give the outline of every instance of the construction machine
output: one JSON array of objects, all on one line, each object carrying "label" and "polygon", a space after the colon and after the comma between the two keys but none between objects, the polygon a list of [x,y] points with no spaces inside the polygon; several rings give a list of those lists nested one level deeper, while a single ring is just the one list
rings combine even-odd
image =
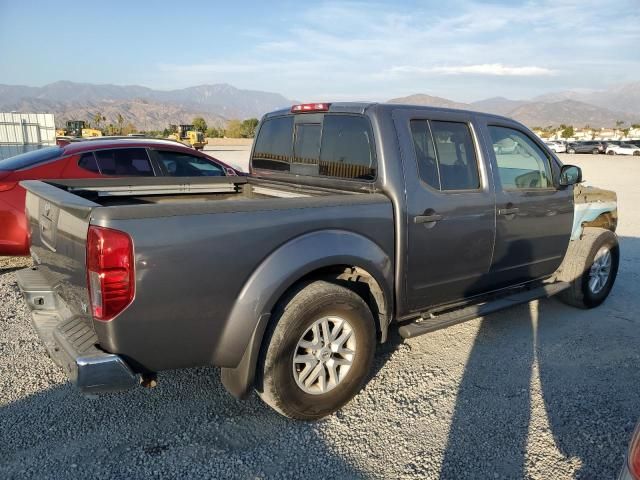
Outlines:
[{"label": "construction machine", "polygon": [[84,138],[99,137],[104,136],[100,130],[88,127],[84,121],[80,120],[71,120],[66,122],[66,128],[56,130],[56,136],[65,136],[75,138]]},{"label": "construction machine", "polygon": [[197,150],[202,150],[207,143],[203,132],[195,130],[194,125],[183,124],[181,125],[170,125],[169,129],[174,132],[167,138],[173,139],[192,147]]}]

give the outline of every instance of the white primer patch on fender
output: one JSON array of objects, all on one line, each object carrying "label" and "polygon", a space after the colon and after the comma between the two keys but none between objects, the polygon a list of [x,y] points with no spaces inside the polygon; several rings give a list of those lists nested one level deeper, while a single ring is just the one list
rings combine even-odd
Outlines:
[{"label": "white primer patch on fender", "polygon": [[592,221],[599,217],[601,214],[609,212],[615,212],[617,209],[617,203],[614,201],[596,201],[598,202],[576,203],[574,206],[574,217],[572,229],[571,240],[575,240],[579,238],[582,233],[583,223]]}]

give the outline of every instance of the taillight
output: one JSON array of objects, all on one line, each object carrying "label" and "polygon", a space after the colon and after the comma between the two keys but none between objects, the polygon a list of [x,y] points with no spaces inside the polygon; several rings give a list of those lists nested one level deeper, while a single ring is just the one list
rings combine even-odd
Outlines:
[{"label": "taillight", "polygon": [[640,426],[636,427],[636,428],[630,444],[628,455],[628,467],[633,479],[636,480],[640,480]]},{"label": "taillight", "polygon": [[292,113],[319,112],[324,112],[329,111],[330,103],[311,103],[309,104],[302,104],[294,105],[290,108]]},{"label": "taillight", "polygon": [[111,320],[121,312],[132,302],[135,292],[135,278],[133,252],[133,242],[129,235],[120,231],[97,226],[90,226],[88,231],[87,244],[87,270],[90,299],[93,317],[98,320],[107,321]]}]

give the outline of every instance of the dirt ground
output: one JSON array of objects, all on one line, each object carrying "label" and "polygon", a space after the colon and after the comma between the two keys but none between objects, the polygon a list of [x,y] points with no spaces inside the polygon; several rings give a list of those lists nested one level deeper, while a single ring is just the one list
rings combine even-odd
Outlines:
[{"label": "dirt ground", "polygon": [[[374,376],[361,393],[340,412],[317,424],[287,421],[263,405],[255,396],[242,403],[226,394],[215,368],[161,373],[155,390],[140,389],[89,399],[80,396],[48,358],[32,330],[28,314],[16,286],[14,269],[25,263],[22,259],[0,258],[0,478],[254,478],[476,478],[595,479],[613,478],[621,465],[632,429],[640,414],[640,186],[640,158],[581,155],[565,155],[562,161],[582,166],[587,182],[618,191],[622,258],[617,283],[605,305],[585,312],[564,305],[553,299],[538,301],[404,342],[395,336],[378,350]],[[242,161],[248,153],[222,145],[216,152]]]}]

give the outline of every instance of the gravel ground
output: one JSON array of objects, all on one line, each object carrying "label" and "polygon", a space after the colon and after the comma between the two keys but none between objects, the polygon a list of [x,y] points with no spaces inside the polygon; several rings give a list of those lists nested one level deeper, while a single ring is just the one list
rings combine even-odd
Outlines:
[{"label": "gravel ground", "polygon": [[634,423],[640,415],[640,343],[638,286],[640,267],[639,159],[579,155],[568,158],[583,167],[587,181],[619,191],[622,261],[618,281],[608,301],[598,309],[583,312],[551,300],[538,301],[402,343],[397,337],[379,349],[375,375],[361,394],[339,413],[316,424],[288,421],[266,407],[254,396],[245,402],[237,402],[224,391],[215,368],[161,373],[158,388],[90,398],[80,396],[46,355],[30,326],[29,316],[15,284],[14,270],[27,264],[27,260],[0,257],[0,478],[227,478],[529,478],[613,478],[621,464]]}]

